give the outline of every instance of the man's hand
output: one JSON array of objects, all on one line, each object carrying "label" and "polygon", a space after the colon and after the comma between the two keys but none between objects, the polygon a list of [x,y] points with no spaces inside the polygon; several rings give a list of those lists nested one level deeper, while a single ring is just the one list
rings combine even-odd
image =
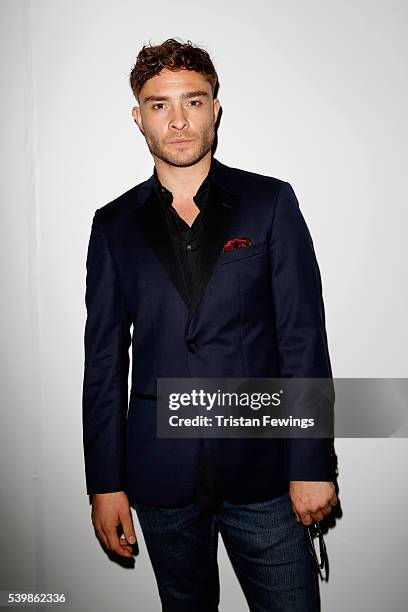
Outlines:
[{"label": "man's hand", "polygon": [[[121,491],[112,493],[100,493],[92,495],[92,523],[99,538],[107,549],[113,551],[119,555],[130,558],[133,554],[131,545],[136,543],[136,537],[133,525],[129,502],[126,493]],[[117,525],[121,525],[123,534],[119,540],[117,530]]]},{"label": "man's hand", "polygon": [[338,500],[333,482],[317,481],[290,481],[290,487],[289,492],[291,499],[293,509],[296,515],[296,520],[306,525],[310,525],[315,521],[320,521],[331,512],[331,507],[336,505]]}]

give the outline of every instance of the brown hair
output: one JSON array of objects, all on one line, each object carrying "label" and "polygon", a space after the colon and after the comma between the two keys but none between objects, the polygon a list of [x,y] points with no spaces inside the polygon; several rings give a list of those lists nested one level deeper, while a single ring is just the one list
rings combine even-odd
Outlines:
[{"label": "brown hair", "polygon": [[211,85],[213,96],[215,99],[218,82],[218,77],[215,68],[207,51],[193,44],[189,39],[186,43],[179,42],[173,38],[164,41],[162,44],[154,46],[143,46],[138,55],[134,66],[130,74],[129,80],[131,88],[136,99],[139,103],[139,97],[140,91],[145,82],[157,74],[164,68],[172,70],[186,69],[195,71],[203,74]]}]

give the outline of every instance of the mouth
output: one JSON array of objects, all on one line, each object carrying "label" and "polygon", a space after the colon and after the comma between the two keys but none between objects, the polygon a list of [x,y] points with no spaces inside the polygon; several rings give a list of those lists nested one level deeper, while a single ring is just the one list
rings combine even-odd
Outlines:
[{"label": "mouth", "polygon": [[190,142],[192,142],[192,140],[184,139],[177,139],[175,140],[170,142],[169,144],[178,145],[182,145],[186,144]]}]

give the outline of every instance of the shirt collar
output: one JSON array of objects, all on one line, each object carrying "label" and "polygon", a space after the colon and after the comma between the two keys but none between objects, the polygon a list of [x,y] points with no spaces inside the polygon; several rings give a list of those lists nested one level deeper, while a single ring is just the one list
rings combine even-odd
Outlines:
[{"label": "shirt collar", "polygon": [[[211,163],[209,171],[207,175],[199,187],[196,193],[193,197],[194,201],[200,210],[201,210],[206,200],[206,197],[208,194],[210,182],[213,177],[214,173],[214,158],[212,155],[211,159]],[[165,202],[169,205],[171,205],[173,198],[173,194],[162,185],[159,179],[157,174],[156,167],[154,167],[154,186],[157,194],[162,202]]]}]

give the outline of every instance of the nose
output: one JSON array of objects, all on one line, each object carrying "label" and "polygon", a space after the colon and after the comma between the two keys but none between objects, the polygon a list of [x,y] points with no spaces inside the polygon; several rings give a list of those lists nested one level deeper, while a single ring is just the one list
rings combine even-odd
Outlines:
[{"label": "nose", "polygon": [[174,108],[173,114],[171,118],[170,125],[171,128],[174,128],[178,130],[181,130],[189,125],[183,108],[182,106],[178,106]]}]

